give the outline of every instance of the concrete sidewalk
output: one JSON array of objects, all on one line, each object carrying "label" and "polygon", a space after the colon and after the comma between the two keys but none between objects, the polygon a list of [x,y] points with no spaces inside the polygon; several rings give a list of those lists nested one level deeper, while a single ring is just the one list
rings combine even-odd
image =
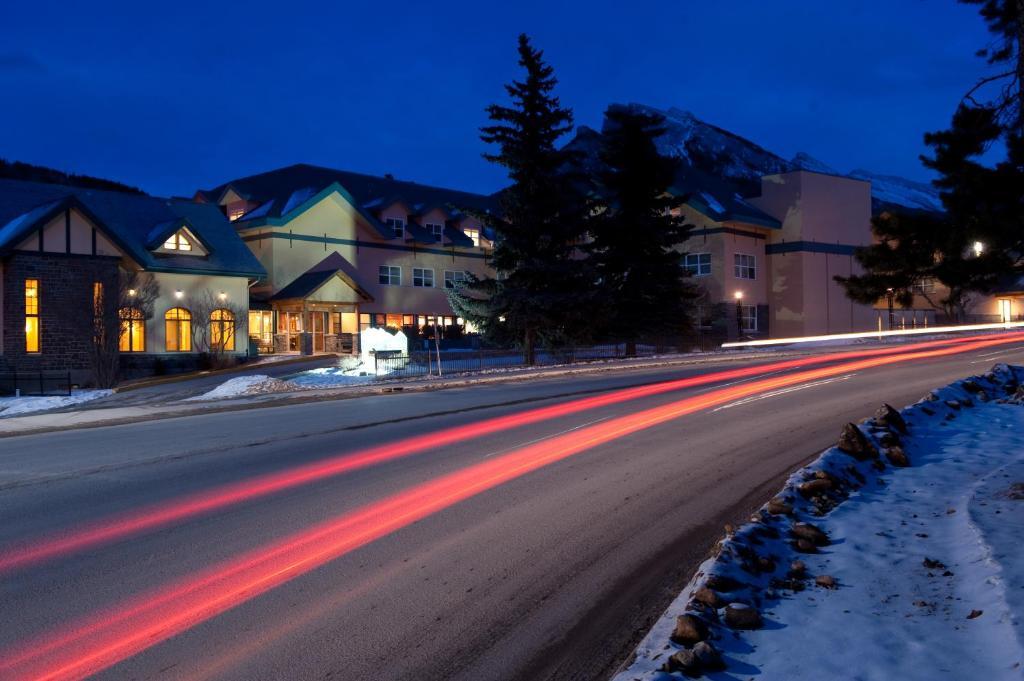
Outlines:
[{"label": "concrete sidewalk", "polygon": [[[512,369],[494,373],[453,375],[449,377],[421,377],[403,380],[382,380],[371,383],[333,388],[305,389],[207,401],[183,401],[178,392],[169,400],[138,404],[104,406],[101,399],[83,408],[32,414],[0,419],[0,437],[6,437],[80,428],[95,427],[162,419],[327,400],[341,400],[394,392],[422,392],[477,385],[538,379],[554,379],[565,376],[604,372],[633,371],[698,364],[712,364],[759,360],[770,360],[814,354],[806,351],[796,352],[761,351],[741,353],[708,353],[608,361],[582,364]],[[215,388],[204,381],[204,389]],[[196,391],[190,390],[186,392],[190,397]]]}]

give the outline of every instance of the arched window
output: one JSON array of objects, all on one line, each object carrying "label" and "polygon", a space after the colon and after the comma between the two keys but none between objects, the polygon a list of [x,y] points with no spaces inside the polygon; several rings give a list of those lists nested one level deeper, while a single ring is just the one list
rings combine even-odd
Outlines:
[{"label": "arched window", "polygon": [[178,307],[169,309],[165,315],[165,346],[167,351],[174,352],[190,352],[192,347],[191,328],[191,315],[188,309]]},{"label": "arched window", "polygon": [[210,344],[211,350],[222,351],[229,351],[234,350],[235,344],[235,319],[234,315],[229,309],[219,308],[211,311],[210,324]]},{"label": "arched window", "polygon": [[122,307],[119,311],[120,326],[119,347],[120,352],[145,352],[145,320],[142,312],[138,307],[128,307]]}]

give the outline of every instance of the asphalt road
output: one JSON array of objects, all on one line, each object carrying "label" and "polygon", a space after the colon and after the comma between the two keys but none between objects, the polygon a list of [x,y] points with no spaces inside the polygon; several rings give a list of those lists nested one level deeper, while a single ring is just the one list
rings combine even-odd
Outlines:
[{"label": "asphalt road", "polygon": [[[195,611],[180,632],[168,638],[159,630],[97,678],[133,679],[600,679],[610,674],[685,582],[727,524],[740,521],[772,494],[789,472],[834,442],[842,423],[869,415],[883,400],[901,406],[956,378],[981,372],[997,361],[1024,362],[1024,343],[950,356],[833,373],[787,387],[764,390],[584,446],[593,431],[724,388],[739,390],[754,377],[648,395],[440,446],[261,496],[75,552],[61,552],[40,562],[0,572],[0,678],[17,678],[22,667],[3,667],[19,649],[42,655],[39,669],[53,670],[50,658],[73,661],[142,626],[130,619],[108,639],[51,639],[96,615],[103,626],[128,612],[124,602],[149,603],[153,596],[177,594],[169,585],[191,583],[195,575],[322,523],[439,479],[482,485],[485,466],[497,466],[526,447],[581,450],[400,524],[262,592],[254,587],[222,611]],[[575,377],[249,410],[0,440],[0,562],[44,537],[148,505],[166,506],[187,495],[451,427],[470,425],[628,387],[736,368],[717,365]],[[384,523],[389,513],[376,507],[369,520]],[[812,367],[800,366],[770,375],[773,380]],[[335,540],[327,537],[312,544],[320,550]],[[39,641],[60,642],[49,653]]]}]

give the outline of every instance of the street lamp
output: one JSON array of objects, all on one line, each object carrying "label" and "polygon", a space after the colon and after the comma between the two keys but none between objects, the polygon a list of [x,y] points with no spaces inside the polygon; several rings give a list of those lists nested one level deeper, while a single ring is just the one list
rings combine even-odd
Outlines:
[{"label": "street lamp", "polygon": [[980,257],[985,249],[984,244],[980,241],[975,241],[972,246],[972,250],[973,250],[976,257]]},{"label": "street lamp", "polygon": [[894,315],[894,289],[890,286],[886,291],[888,306],[889,330],[893,329],[895,324]]},{"label": "street lamp", "polygon": [[743,329],[742,322],[742,306],[741,302],[743,297],[743,292],[739,290],[734,292],[734,296],[736,303],[736,313],[738,337],[742,336]]}]

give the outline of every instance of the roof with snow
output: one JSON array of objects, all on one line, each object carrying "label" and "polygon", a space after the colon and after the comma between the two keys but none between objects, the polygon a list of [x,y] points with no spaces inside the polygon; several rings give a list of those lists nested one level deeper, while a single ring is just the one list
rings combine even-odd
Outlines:
[{"label": "roof with snow", "polygon": [[782,225],[780,221],[748,202],[738,194],[735,188],[729,183],[692,168],[684,168],[677,177],[676,181],[669,190],[672,195],[685,198],[686,204],[717,222],[736,222],[755,225],[772,229],[781,229]]},{"label": "roof with snow", "polygon": [[[11,251],[30,234],[67,209],[77,210],[104,232],[125,254],[148,271],[255,277],[266,276],[265,270],[216,206],[128,193],[13,180],[0,180],[0,253]],[[208,252],[204,256],[157,253],[152,250],[162,244],[164,235],[171,233],[184,226],[199,239]]]},{"label": "roof with snow", "polygon": [[450,215],[466,211],[493,212],[497,210],[497,201],[495,197],[411,182],[306,164],[296,164],[274,170],[230,181],[209,190],[200,190],[196,195],[209,203],[218,203],[229,189],[248,201],[259,203],[258,207],[243,217],[241,222],[259,218],[279,218],[286,215],[296,207],[333,185],[340,186],[359,211],[372,214],[397,202],[403,203],[415,215],[422,215],[435,208],[440,208]]}]

